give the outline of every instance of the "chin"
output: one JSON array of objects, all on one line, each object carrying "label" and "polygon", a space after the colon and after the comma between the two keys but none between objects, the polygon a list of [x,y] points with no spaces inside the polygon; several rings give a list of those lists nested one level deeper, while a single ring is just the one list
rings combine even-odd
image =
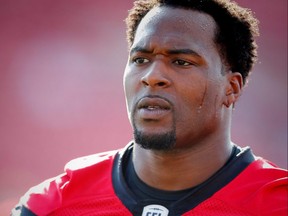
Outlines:
[{"label": "chin", "polygon": [[154,150],[170,150],[174,148],[176,143],[176,134],[174,130],[164,133],[150,134],[135,129],[134,132],[134,136],[135,142],[143,148],[145,149]]}]

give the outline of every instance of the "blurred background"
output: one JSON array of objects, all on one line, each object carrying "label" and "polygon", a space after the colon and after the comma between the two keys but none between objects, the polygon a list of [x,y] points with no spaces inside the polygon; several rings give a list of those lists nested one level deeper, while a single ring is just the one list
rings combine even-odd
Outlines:
[{"label": "blurred background", "polygon": [[[62,172],[65,163],[76,157],[122,147],[128,143],[132,137],[132,132],[127,118],[122,83],[122,75],[126,64],[127,50],[124,19],[132,5],[132,0],[115,1],[97,0],[60,0],[56,1],[46,0],[28,0],[22,1],[0,0],[0,159],[0,216],[8,215],[10,210],[17,202],[20,196],[26,192],[28,188]],[[287,0],[236,0],[240,5],[251,8],[259,19],[261,35],[258,39],[259,49],[259,61],[234,113],[233,128],[233,140],[241,146],[251,146],[256,154],[262,156],[287,169]]]}]

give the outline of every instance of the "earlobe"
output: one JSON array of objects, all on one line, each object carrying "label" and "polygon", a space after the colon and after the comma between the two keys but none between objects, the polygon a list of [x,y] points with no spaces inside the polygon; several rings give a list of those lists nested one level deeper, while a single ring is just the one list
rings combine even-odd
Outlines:
[{"label": "earlobe", "polygon": [[228,108],[237,101],[240,96],[242,92],[243,82],[242,76],[240,73],[236,72],[230,72],[228,75],[228,81],[226,90],[225,94],[226,97],[224,101],[224,105]]}]

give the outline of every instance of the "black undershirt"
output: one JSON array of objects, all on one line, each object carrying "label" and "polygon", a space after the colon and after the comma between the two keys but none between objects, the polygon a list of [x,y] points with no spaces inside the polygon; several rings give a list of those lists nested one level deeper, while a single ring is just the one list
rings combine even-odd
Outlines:
[{"label": "black undershirt", "polygon": [[[127,156],[128,161],[126,162],[127,166],[124,172],[124,177],[126,180],[127,184],[131,191],[133,191],[136,196],[139,200],[155,200],[159,201],[164,204],[167,203],[167,204],[178,200],[182,198],[186,195],[197,189],[198,186],[183,190],[177,191],[167,191],[161,190],[151,187],[142,181],[138,176],[135,171],[134,166],[132,160],[132,151],[130,151],[128,157]],[[233,146],[233,149],[231,154],[229,158],[225,164],[222,168],[224,168],[231,161],[232,161],[241,150],[235,146]]]}]

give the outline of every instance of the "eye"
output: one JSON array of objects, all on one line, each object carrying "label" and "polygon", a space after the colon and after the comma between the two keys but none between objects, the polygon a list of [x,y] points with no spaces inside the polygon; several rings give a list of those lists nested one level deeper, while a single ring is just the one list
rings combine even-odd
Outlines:
[{"label": "eye", "polygon": [[183,60],[175,60],[174,63],[180,66],[188,66],[193,65],[193,64],[187,61]]},{"label": "eye", "polygon": [[141,57],[136,57],[138,58],[134,58],[132,61],[138,65],[144,64],[149,62],[149,60],[145,58]]}]

